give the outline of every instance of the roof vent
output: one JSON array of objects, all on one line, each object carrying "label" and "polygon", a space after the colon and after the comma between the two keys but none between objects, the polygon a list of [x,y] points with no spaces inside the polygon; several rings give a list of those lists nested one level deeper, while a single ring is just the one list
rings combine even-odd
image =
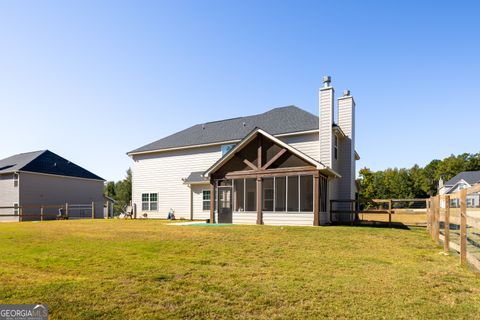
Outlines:
[{"label": "roof vent", "polygon": [[205,124],[202,124],[202,130],[205,130]]},{"label": "roof vent", "polygon": [[343,96],[350,96],[350,90],[347,89],[343,91]]},{"label": "roof vent", "polygon": [[246,123],[244,122],[242,123],[243,127],[246,127]]}]

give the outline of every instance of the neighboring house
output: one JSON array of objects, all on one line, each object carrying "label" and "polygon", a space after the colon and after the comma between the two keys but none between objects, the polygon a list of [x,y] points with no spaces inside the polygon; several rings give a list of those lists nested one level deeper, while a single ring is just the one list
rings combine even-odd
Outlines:
[{"label": "neighboring house", "polygon": [[[18,221],[20,209],[24,215],[36,215],[25,217],[21,220],[40,220],[40,206],[44,206],[45,219],[55,219],[58,212],[59,207],[67,203],[72,204],[68,215],[73,218],[91,214],[91,210],[86,206],[95,203],[95,217],[99,218],[104,216],[104,199],[103,195],[104,179],[59,156],[48,150],[37,151],[19,154],[0,160],[0,207],[15,207],[8,209],[0,209],[0,214],[14,214],[14,217],[0,217],[0,221]],[[85,206],[76,208],[72,205],[83,205]]]},{"label": "neighboring house", "polygon": [[137,217],[166,218],[169,210],[174,209],[176,218],[228,223],[287,225],[316,225],[329,223],[328,209],[331,199],[356,199],[355,162],[359,158],[355,150],[355,102],[347,89],[338,100],[338,121],[334,124],[334,89],[330,85],[330,77],[324,77],[324,86],[319,93],[319,117],[294,106],[276,108],[261,114],[199,124],[129,152],[134,162],[132,170],[132,199]]},{"label": "neighboring house", "polygon": [[[440,195],[447,194],[452,194],[457,192],[463,189],[471,187],[476,184],[480,183],[480,171],[465,171],[458,174],[454,177],[446,182],[441,179],[439,181],[439,188],[438,192]],[[477,192],[476,194],[467,194],[467,207],[480,207],[480,196]],[[458,206],[458,199],[452,199],[453,205]]]}]

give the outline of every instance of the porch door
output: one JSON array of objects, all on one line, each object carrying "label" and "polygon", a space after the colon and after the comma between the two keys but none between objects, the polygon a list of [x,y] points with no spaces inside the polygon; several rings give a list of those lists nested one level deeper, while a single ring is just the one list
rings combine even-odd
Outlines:
[{"label": "porch door", "polygon": [[218,215],[218,223],[232,223],[232,187],[230,186],[220,186],[222,187],[218,187],[219,206]]}]

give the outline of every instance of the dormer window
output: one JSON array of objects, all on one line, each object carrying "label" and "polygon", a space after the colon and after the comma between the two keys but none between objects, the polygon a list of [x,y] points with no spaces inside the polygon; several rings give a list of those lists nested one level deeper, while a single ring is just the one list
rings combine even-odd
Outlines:
[{"label": "dormer window", "polygon": [[334,158],[337,159],[338,157],[338,139],[337,135],[334,135]]},{"label": "dormer window", "polygon": [[19,175],[18,173],[14,173],[13,177],[14,187],[18,187],[19,179]]}]

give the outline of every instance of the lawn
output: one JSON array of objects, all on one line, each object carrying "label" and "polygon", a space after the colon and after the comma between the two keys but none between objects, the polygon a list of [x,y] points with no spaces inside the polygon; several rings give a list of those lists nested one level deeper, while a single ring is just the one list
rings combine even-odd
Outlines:
[{"label": "lawn", "polygon": [[47,303],[53,319],[243,318],[277,318],[428,319],[455,318],[472,319],[480,315],[480,276],[459,266],[459,257],[441,255],[441,247],[436,247],[422,228],[396,229],[361,227],[179,226],[168,225],[161,221],[87,220],[0,224],[0,303]]}]

